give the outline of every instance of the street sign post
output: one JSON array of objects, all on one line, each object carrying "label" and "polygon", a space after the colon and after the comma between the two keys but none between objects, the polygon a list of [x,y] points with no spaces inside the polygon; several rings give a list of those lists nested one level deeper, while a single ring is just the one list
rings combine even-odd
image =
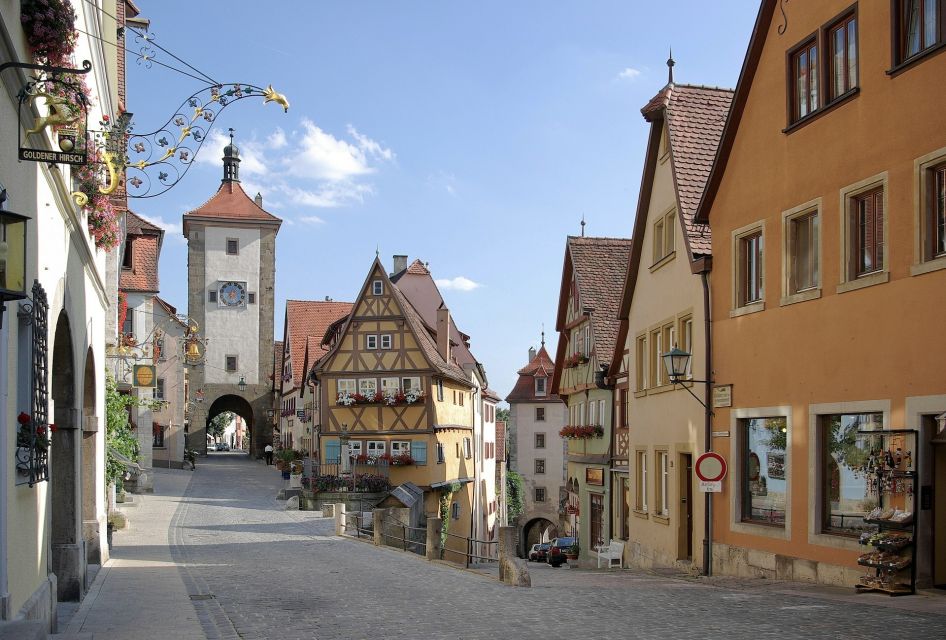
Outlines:
[{"label": "street sign post", "polygon": [[695,472],[699,481],[699,490],[702,492],[722,492],[722,481],[727,472],[727,465],[725,459],[720,455],[714,452],[707,452],[698,457],[695,464]]}]

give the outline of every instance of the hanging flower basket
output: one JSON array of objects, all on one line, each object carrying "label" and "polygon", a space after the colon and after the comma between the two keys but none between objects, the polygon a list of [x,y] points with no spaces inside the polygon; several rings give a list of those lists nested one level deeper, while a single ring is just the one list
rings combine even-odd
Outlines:
[{"label": "hanging flower basket", "polygon": [[54,66],[65,66],[75,47],[78,35],[75,29],[76,14],[70,3],[65,0],[21,0],[21,21],[27,42],[35,58]]}]

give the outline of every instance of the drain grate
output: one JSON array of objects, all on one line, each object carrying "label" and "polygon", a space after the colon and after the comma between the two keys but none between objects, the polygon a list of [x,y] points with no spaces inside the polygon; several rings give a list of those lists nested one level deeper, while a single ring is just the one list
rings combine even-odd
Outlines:
[{"label": "drain grate", "polygon": [[190,594],[190,600],[206,600],[213,599],[215,596],[212,594]]}]

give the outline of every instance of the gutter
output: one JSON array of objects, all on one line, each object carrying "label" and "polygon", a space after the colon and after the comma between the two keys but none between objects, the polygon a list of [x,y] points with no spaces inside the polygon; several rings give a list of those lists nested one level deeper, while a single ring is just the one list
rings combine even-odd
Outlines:
[{"label": "gutter", "polygon": [[[704,380],[712,381],[712,343],[710,305],[710,286],[708,278],[712,265],[712,257],[703,257],[700,274],[703,287],[705,362]],[[704,495],[704,529],[703,552],[703,575],[712,576],[712,497],[713,493],[707,492]],[[711,432],[712,426],[712,384],[708,381],[704,387],[705,391],[704,404],[704,453],[712,450]]]}]

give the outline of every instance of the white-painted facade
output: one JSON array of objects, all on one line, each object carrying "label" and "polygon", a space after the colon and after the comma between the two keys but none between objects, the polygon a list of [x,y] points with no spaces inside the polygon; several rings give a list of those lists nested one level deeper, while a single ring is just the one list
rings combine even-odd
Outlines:
[{"label": "white-painted facade", "polygon": [[[205,335],[213,336],[207,347],[207,359],[205,367],[205,382],[212,384],[238,384],[242,375],[248,385],[260,384],[258,373],[260,365],[259,358],[260,307],[258,303],[260,270],[260,230],[251,228],[216,226],[208,226],[204,228],[206,234],[205,249]],[[220,289],[227,282],[238,282],[244,289],[246,296],[241,304],[234,306],[224,304]],[[238,251],[236,255],[227,255],[227,240],[238,240]],[[226,356],[237,356],[236,371],[226,371]],[[211,302],[207,296],[210,291],[217,291],[217,302]],[[250,304],[250,293],[255,300]]]}]

